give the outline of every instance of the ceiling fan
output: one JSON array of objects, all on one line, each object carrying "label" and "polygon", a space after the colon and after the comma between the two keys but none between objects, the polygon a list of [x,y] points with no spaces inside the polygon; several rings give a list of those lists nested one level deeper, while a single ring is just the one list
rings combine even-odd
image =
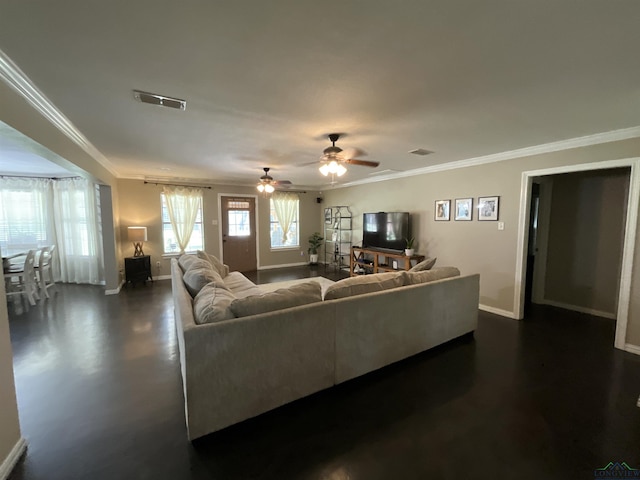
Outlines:
[{"label": "ceiling fan", "polygon": [[[274,191],[276,186],[290,186],[292,182],[288,180],[283,180],[277,181],[272,178],[269,174],[270,167],[263,167],[264,173],[260,178],[257,187],[258,191],[262,192],[271,193]],[[289,188],[285,187],[283,188]]]},{"label": "ceiling fan", "polygon": [[334,144],[340,137],[340,133],[333,133],[328,135],[329,139],[332,143],[332,146],[325,148],[320,159],[321,165],[319,170],[324,176],[333,175],[342,176],[347,170],[344,164],[370,167],[374,168],[379,166],[379,162],[356,159],[354,157],[367,154],[363,151],[358,149],[353,149],[344,150]]}]

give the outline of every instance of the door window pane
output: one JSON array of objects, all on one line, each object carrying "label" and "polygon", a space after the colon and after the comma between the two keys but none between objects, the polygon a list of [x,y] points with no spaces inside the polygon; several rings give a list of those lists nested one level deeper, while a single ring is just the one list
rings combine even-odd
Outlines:
[{"label": "door window pane", "polygon": [[228,210],[228,235],[234,237],[242,237],[251,235],[250,216],[250,212],[247,210]]}]

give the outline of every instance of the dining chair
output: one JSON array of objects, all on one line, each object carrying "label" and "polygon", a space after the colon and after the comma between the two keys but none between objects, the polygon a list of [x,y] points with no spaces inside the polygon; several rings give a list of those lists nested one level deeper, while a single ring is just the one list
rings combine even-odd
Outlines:
[{"label": "dining chair", "polygon": [[53,257],[56,248],[55,244],[41,249],[38,261],[34,267],[38,284],[43,297],[50,298],[47,290],[51,287],[55,286],[55,282],[52,269]]},{"label": "dining chair", "polygon": [[4,274],[6,293],[7,297],[17,295],[25,295],[30,305],[35,305],[35,299],[39,298],[34,267],[36,254],[37,250],[29,250],[27,254],[23,265],[12,265]]}]

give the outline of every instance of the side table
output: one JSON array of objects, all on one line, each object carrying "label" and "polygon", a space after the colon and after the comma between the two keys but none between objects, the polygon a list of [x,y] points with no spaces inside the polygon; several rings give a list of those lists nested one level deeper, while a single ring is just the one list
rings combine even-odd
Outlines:
[{"label": "side table", "polygon": [[147,279],[153,281],[151,267],[150,255],[142,255],[144,256],[130,257],[125,257],[125,276],[126,284],[130,283],[133,285],[137,282],[141,281],[146,283]]}]

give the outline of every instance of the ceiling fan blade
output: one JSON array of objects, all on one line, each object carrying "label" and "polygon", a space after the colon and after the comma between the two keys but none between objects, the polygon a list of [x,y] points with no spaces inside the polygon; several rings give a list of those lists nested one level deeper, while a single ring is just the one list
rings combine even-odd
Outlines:
[{"label": "ceiling fan blade", "polygon": [[315,161],[303,163],[295,165],[298,167],[305,167],[311,165],[316,165],[320,163],[322,161],[320,160],[313,160]]},{"label": "ceiling fan blade", "polygon": [[343,161],[345,162],[343,163],[354,165],[364,166],[369,167],[374,167],[372,168],[378,167],[380,163],[379,162],[362,160],[354,159],[348,159]]},{"label": "ceiling fan blade", "polygon": [[291,185],[292,183],[291,181],[287,180],[278,180],[274,182],[274,183],[278,185]]},{"label": "ceiling fan blade", "polygon": [[342,158],[347,159],[352,159],[358,157],[366,156],[367,154],[368,153],[363,150],[358,148],[349,147],[351,148],[345,148],[341,153]]}]

